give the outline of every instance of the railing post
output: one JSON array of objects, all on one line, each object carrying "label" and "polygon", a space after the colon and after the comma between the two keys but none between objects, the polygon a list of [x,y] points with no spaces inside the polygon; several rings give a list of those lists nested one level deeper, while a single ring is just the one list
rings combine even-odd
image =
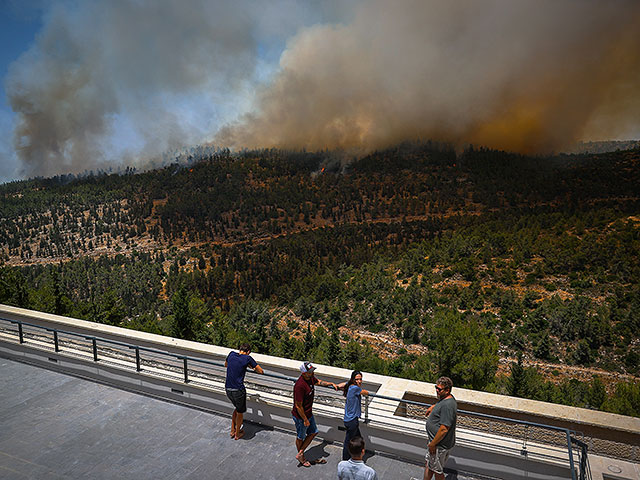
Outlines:
[{"label": "railing post", "polygon": [[368,412],[369,408],[369,397],[367,396],[364,397],[365,401],[365,407],[364,422],[365,424],[369,422],[369,417]]},{"label": "railing post", "polygon": [[97,362],[98,360],[97,341],[95,337],[93,339],[92,337],[93,353],[94,361]]},{"label": "railing post", "polygon": [[581,447],[580,468],[580,472],[579,476],[580,480],[586,480],[587,478],[587,464],[588,466],[587,457],[587,449],[586,444],[582,444]]},{"label": "railing post", "polygon": [[24,343],[23,330],[22,323],[18,321],[19,340],[20,345],[21,344]]},{"label": "railing post", "polygon": [[54,346],[55,352],[59,352],[59,347],[58,334],[57,330],[55,330],[53,331],[54,341]]},{"label": "railing post", "polygon": [[184,367],[183,366],[184,374],[184,382],[187,383],[189,382],[188,375],[188,371],[187,356],[183,357],[183,361]]},{"label": "railing post", "polygon": [[588,459],[588,446],[583,440],[579,440],[570,436],[573,448],[573,444],[577,445],[578,451],[579,467],[578,476],[579,480],[586,480],[591,479],[590,469]]},{"label": "railing post", "polygon": [[135,348],[136,358],[136,369],[139,373],[141,370],[139,346]]},{"label": "railing post", "polygon": [[529,428],[529,425],[525,425],[525,430],[524,434],[523,443],[521,451],[521,455],[525,456],[526,457],[528,453],[527,450],[527,444]]},{"label": "railing post", "polygon": [[571,473],[571,478],[572,480],[576,480],[575,468],[574,463],[573,452],[571,436],[569,430],[566,430],[567,443],[569,456],[569,460]]}]

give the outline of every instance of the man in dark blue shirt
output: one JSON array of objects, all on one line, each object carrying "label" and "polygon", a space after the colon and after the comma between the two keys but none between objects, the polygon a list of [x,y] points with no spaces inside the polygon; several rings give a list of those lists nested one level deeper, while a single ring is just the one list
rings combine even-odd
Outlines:
[{"label": "man in dark blue shirt", "polygon": [[239,353],[234,352],[230,352],[225,362],[225,367],[227,367],[225,388],[227,396],[231,401],[235,408],[232,417],[232,423],[230,436],[236,440],[240,439],[245,434],[242,429],[243,415],[246,411],[246,392],[244,384],[244,380],[247,368],[252,368],[257,373],[261,374],[265,372],[250,355],[252,347],[248,344],[244,344],[239,347]]}]

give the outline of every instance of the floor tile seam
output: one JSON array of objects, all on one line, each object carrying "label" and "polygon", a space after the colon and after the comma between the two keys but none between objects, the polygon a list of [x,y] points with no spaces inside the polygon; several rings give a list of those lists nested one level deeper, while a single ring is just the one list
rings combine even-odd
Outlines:
[{"label": "floor tile seam", "polygon": [[17,456],[6,453],[7,452],[0,451],[0,455],[8,457],[13,461],[18,461],[30,466],[36,467],[45,472],[48,476],[52,475],[56,478],[63,479],[67,477],[59,475],[53,471],[50,467],[31,461],[25,459]]},{"label": "floor tile seam", "polygon": [[22,410],[40,402],[40,400],[49,396],[56,394],[60,391],[69,387],[69,382],[78,384],[81,380],[72,377],[65,379],[64,383],[56,385],[46,389],[47,390],[34,396],[30,396],[26,399],[12,405],[7,405],[5,402],[1,410],[7,409],[5,413],[0,412],[0,421],[7,417],[15,414],[12,410],[18,409]]}]

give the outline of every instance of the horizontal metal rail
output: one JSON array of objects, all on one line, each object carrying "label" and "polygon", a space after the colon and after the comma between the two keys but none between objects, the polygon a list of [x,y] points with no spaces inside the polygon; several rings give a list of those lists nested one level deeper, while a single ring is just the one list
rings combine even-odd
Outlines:
[{"label": "horizontal metal rail", "polygon": [[[565,433],[568,432],[581,435],[582,433],[560,427],[515,419],[476,412],[469,411],[458,409],[458,413],[485,419],[531,426]],[[370,393],[371,397],[384,399],[392,401],[399,401],[403,403],[424,407],[429,407],[432,405],[421,402],[403,399]]]},{"label": "horizontal metal rail", "polygon": [[[26,343],[24,327],[52,332],[55,351],[60,352],[60,335],[65,335],[89,341],[94,362],[100,361],[98,349],[98,341],[102,345],[112,345],[135,351],[136,372],[142,372],[142,361],[141,352],[172,358],[182,363],[181,367],[185,384],[192,381],[189,375],[189,363],[225,368],[225,363],[156,349],[95,336],[42,326],[18,320],[8,319],[0,317],[0,321],[8,322],[17,325],[18,331],[19,343]],[[588,473],[588,462],[586,458],[586,445],[573,437],[581,434],[570,429],[550,425],[462,410],[458,410],[459,414],[465,415],[495,422],[517,424],[527,428],[532,427],[564,434],[566,437],[569,465],[572,480],[577,480],[573,456],[574,444],[578,451],[581,480],[585,478],[585,468]],[[380,418],[389,416],[389,412],[370,408],[371,399],[378,399],[393,402],[390,406],[405,404],[428,409],[432,405],[422,402],[370,393],[369,398],[365,398],[365,423],[370,421],[370,411],[377,410]],[[297,378],[275,373],[265,372],[259,375],[291,383],[296,383]],[[413,423],[414,419],[402,416],[392,415],[395,421],[406,418],[408,423]],[[525,438],[521,454],[526,455],[526,444],[527,438]],[[384,424],[384,421],[375,419],[377,423]],[[259,374],[252,371],[248,371],[253,375]],[[546,456],[539,453],[538,456]],[[165,368],[171,365],[164,365]]]}]

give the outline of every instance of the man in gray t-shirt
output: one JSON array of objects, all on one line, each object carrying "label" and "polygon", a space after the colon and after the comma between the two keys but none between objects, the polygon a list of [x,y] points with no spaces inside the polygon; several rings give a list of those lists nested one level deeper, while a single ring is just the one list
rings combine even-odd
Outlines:
[{"label": "man in gray t-shirt", "polygon": [[434,474],[437,480],[444,480],[444,473],[443,469],[450,452],[455,444],[455,434],[457,415],[457,402],[451,393],[452,387],[452,382],[450,378],[446,377],[440,377],[437,381],[436,390],[439,401],[427,410],[427,418],[426,427],[429,440],[428,449],[425,457],[426,459],[424,480],[431,480]]}]

